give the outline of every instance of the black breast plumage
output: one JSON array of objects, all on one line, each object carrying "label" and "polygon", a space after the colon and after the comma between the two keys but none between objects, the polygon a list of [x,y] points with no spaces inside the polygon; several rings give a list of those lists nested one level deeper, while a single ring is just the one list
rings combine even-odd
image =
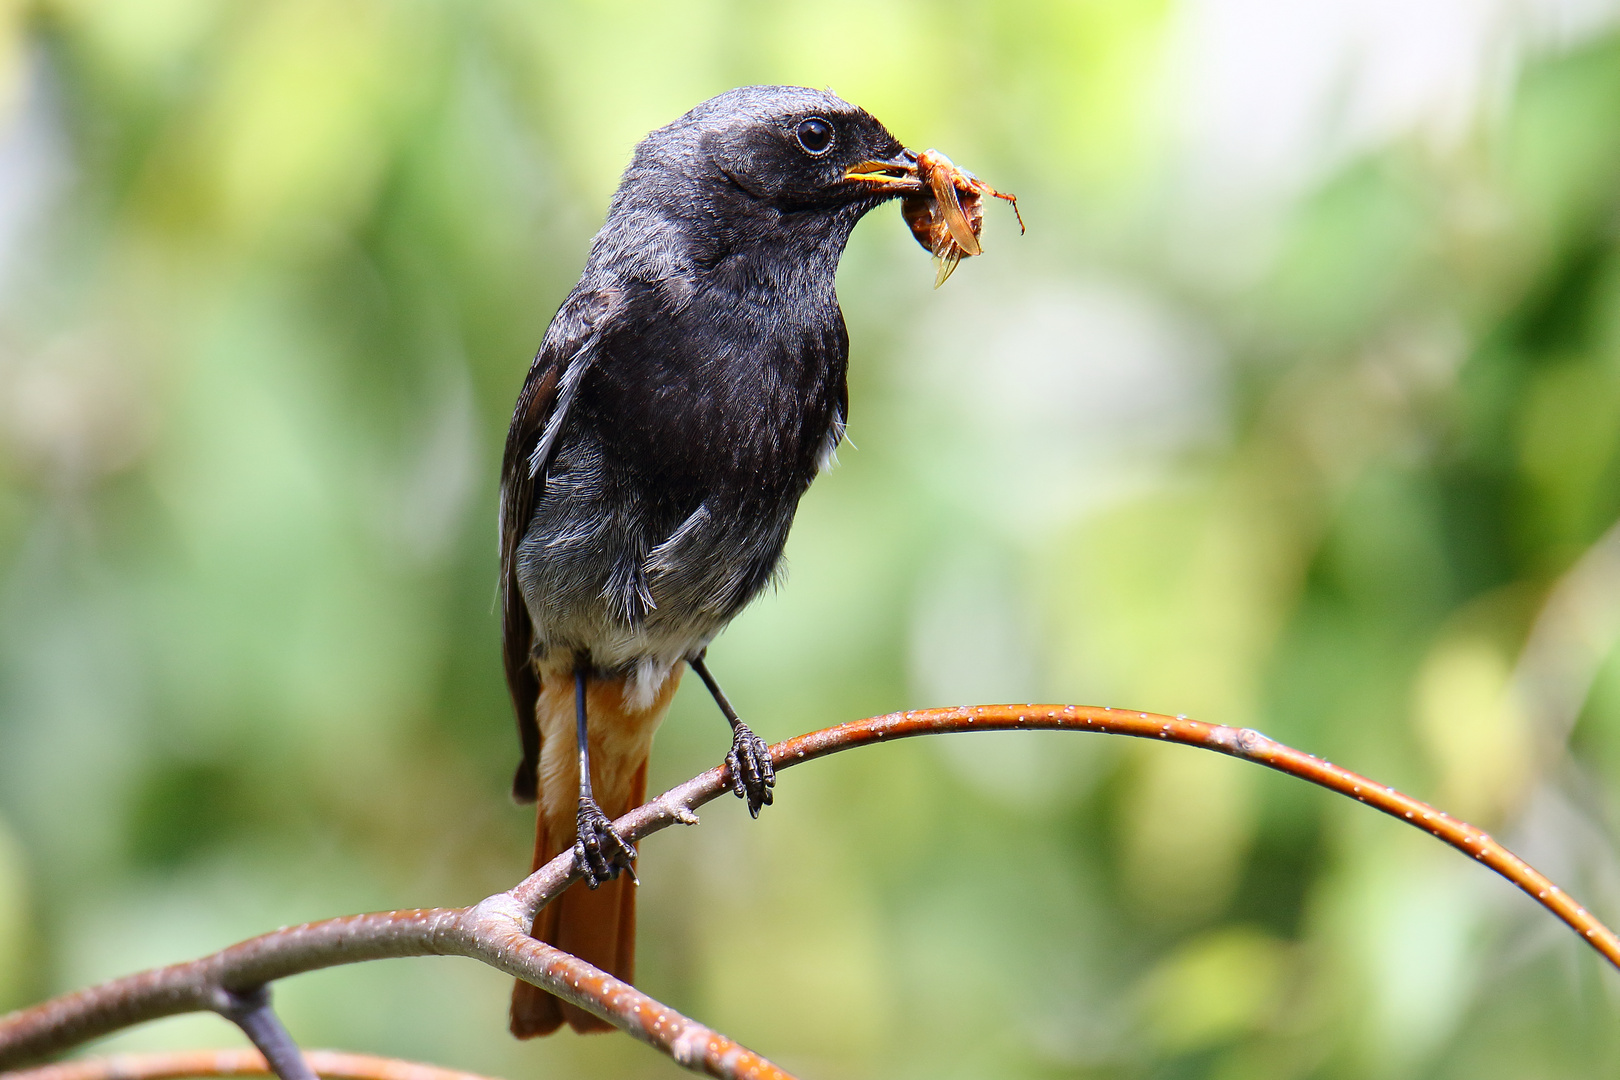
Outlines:
[{"label": "black breast plumage", "polygon": [[[532,652],[537,659],[559,650],[609,669],[651,661],[652,674],[701,648],[772,579],[800,498],[815,474],[820,452],[843,423],[847,339],[832,289],[737,292],[700,279],[673,290],[656,283],[624,282],[608,292],[614,299],[593,328],[587,361],[570,387],[566,369],[558,379],[572,393],[517,552],[517,577],[534,631]],[[667,302],[671,290],[686,299],[678,308]]]}]

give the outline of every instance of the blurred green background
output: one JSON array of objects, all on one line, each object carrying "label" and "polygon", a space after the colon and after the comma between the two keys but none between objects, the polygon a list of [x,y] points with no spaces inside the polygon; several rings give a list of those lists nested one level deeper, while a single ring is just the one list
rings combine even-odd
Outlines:
[{"label": "blurred green background", "polygon": [[[1490,829],[1613,922],[1620,907],[1620,32],[1605,0],[914,2],[279,0],[60,0],[0,6],[0,1008],[206,950],[281,924],[366,909],[473,902],[526,869],[531,818],[505,796],[516,749],[493,618],[497,460],[512,399],[638,137],[714,93],[750,81],[831,85],[917,148],[937,146],[1021,199],[1029,235],[990,205],[986,253],[942,289],[891,207],[858,229],[839,278],[851,336],[851,445],[802,503],[785,587],[748,610],[710,652],[749,722],[770,739],[894,708],[1007,700],[1113,704],[1246,725],[1394,784]],[[1011,732],[881,746],[783,775],[778,804],[754,824],[734,799],[644,845],[640,973],[647,990],[810,1077],[1583,1078],[1620,1075],[1620,978],[1527,899],[1456,853],[1365,808],[1253,767],[1178,746]],[[283,1016],[302,1042],[406,1056],[508,1076],[676,1076],[676,1067],[622,1036],[515,1044],[503,1031],[508,980],[465,960],[393,961],[302,976],[279,986]],[[694,680],[657,739],[655,790],[720,760],[727,732]],[[191,1016],[130,1031],[104,1049],[240,1043],[217,1018]]]}]

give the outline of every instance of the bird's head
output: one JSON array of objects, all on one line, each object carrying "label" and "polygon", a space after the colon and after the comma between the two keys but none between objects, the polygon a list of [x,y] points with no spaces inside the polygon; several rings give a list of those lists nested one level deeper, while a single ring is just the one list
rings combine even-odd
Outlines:
[{"label": "bird's head", "polygon": [[900,185],[888,188],[864,178],[884,166],[896,175],[915,174],[916,158],[870,113],[828,92],[799,87],[761,86],[736,89],[703,103],[682,119],[705,162],[753,197],[785,209],[853,203],[875,203],[906,190]]},{"label": "bird's head", "polygon": [[738,222],[785,215],[842,222],[844,235],[858,217],[889,198],[918,190],[916,154],[906,148],[870,113],[828,92],[789,86],[754,86],[735,89],[704,102],[673,123],[650,134],[638,148],[620,193],[639,202],[649,196],[667,209],[678,203],[691,216],[713,221]]}]

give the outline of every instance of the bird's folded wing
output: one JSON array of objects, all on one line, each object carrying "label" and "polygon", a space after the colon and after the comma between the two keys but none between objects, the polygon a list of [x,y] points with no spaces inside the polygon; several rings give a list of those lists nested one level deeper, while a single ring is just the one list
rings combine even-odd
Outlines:
[{"label": "bird's folded wing", "polygon": [[500,501],[500,590],[505,674],[518,721],[523,757],[513,783],[513,798],[528,803],[536,798],[536,772],[540,739],[533,712],[540,685],[529,661],[534,631],[517,578],[517,552],[530,523],[536,502],[544,492],[547,471],[556,452],[559,436],[581,381],[595,357],[600,328],[614,305],[613,291],[581,288],[570,295],[549,327],[518,398],[503,455]]}]

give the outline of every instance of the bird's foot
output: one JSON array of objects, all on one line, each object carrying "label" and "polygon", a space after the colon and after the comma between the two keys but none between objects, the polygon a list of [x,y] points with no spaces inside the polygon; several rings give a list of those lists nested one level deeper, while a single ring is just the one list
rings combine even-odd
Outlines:
[{"label": "bird's foot", "polygon": [[757,818],[761,807],[772,803],[775,774],[767,744],[740,721],[735,724],[732,748],[726,758],[733,791],[738,797],[746,800],[751,816]]},{"label": "bird's foot", "polygon": [[576,864],[589,888],[593,890],[604,882],[614,880],[621,871],[628,872],[632,880],[639,886],[632,861],[638,856],[635,848],[618,834],[607,817],[593,801],[581,797],[577,817],[577,838],[573,850]]}]

